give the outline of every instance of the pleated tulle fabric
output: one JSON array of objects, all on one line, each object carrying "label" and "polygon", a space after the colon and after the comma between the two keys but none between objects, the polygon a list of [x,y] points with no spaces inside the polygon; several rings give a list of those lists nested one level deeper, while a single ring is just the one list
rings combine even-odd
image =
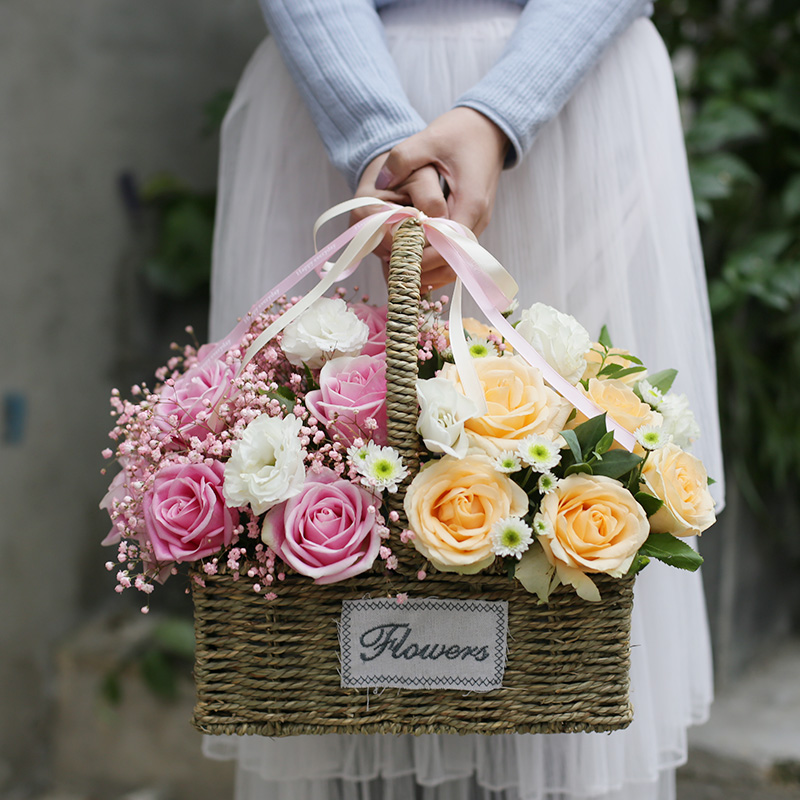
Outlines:
[{"label": "pleated tulle fabric", "polygon": [[[481,241],[518,280],[522,307],[540,300],[572,314],[595,336],[606,323],[615,341],[640,356],[653,369],[679,368],[675,388],[689,395],[703,433],[694,448],[718,482],[713,488],[720,503],[724,483],[716,405],[714,355],[704,274],[670,63],[661,39],[650,22],[642,18],[624,33],[582,83],[558,117],[545,126],[520,166],[503,174],[492,221]],[[674,768],[686,759],[686,727],[705,720],[712,695],[710,651],[700,576],[653,564],[637,580],[632,629],[632,693],[636,717],[628,730],[607,734],[476,736],[322,736],[271,740],[260,737],[206,737],[203,748],[210,757],[239,759],[236,800],[568,800],[671,800],[674,796]],[[212,287],[211,338],[221,338],[260,296],[312,254],[311,228],[318,214],[351,195],[342,177],[329,166],[322,144],[271,40],[258,49],[244,74],[224,124]],[[435,118],[491,67],[512,31],[521,8],[494,0],[431,0],[425,3],[401,2],[382,11],[389,44],[410,100],[426,120]],[[385,301],[380,265],[371,257],[351,280],[376,303]]]}]

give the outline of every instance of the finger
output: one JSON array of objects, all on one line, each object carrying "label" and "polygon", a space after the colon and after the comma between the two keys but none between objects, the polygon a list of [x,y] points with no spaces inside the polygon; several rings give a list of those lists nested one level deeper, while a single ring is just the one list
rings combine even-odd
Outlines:
[{"label": "finger", "polygon": [[408,179],[411,174],[422,167],[435,163],[434,154],[428,141],[428,137],[422,132],[407,139],[394,147],[383,164],[376,179],[375,184],[378,189],[387,189],[394,187]]},{"label": "finger", "polygon": [[447,202],[448,206],[448,212],[450,219],[460,223],[471,229],[476,235],[480,235],[487,226],[491,216],[491,203],[489,197],[484,195],[474,195],[459,191],[459,186],[452,189]]},{"label": "finger", "polygon": [[410,178],[397,188],[407,192],[413,206],[427,215],[434,217],[446,216],[448,212],[447,204],[441,184],[439,174],[433,166],[426,166],[414,172]]},{"label": "finger", "polygon": [[455,275],[449,267],[443,267],[434,270],[424,276],[421,285],[421,290],[424,295],[426,292],[443,288],[455,280]]}]

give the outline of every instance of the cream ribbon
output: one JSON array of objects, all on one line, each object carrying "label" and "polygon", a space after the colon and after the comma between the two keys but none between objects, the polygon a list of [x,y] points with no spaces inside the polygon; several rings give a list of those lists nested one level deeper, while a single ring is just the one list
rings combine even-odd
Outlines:
[{"label": "cream ribbon", "polygon": [[[518,286],[512,277],[493,256],[480,245],[472,232],[463,225],[444,218],[431,218],[414,208],[390,203],[371,197],[360,197],[338,204],[318,217],[313,230],[315,249],[319,228],[336,217],[363,207],[376,206],[378,210],[352,227],[332,244],[348,243],[341,255],[331,264],[323,257],[331,250],[331,244],[295,271],[296,278],[282,282],[280,286],[285,290],[313,268],[322,276],[318,284],[262,332],[248,348],[239,371],[272,339],[305,311],[333,285],[353,272],[363,258],[377,247],[387,231],[393,232],[406,219],[417,219],[430,245],[441,254],[457,276],[450,306],[449,322],[451,347],[458,375],[466,394],[477,403],[479,415],[487,412],[485,397],[464,334],[462,318],[462,285],[466,287],[490,322],[528,363],[539,369],[547,383],[588,418],[604,413],[579,390],[563,378],[507,321],[502,315],[517,294]],[[619,443],[628,450],[634,450],[634,436],[609,416],[606,423]],[[264,307],[263,298],[253,308]]]}]

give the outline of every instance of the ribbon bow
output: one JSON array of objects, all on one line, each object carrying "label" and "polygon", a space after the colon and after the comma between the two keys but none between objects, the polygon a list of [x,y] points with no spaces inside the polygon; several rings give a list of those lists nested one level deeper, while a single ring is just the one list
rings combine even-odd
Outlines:
[{"label": "ribbon bow", "polygon": [[[335,283],[349,277],[364,257],[375,249],[388,230],[392,231],[407,219],[416,219],[422,227],[428,242],[445,260],[457,276],[451,302],[449,319],[450,341],[456,367],[464,390],[476,403],[480,413],[486,413],[486,402],[467,344],[462,321],[462,285],[466,289],[495,328],[529,364],[539,369],[548,384],[588,418],[603,414],[602,410],[565,379],[508,323],[503,314],[517,294],[518,286],[512,277],[492,255],[480,245],[471,230],[452,220],[428,217],[413,207],[401,206],[371,197],[364,197],[342,202],[318,217],[313,230],[315,246],[318,231],[325,223],[342,214],[368,206],[378,206],[380,210],[361,220],[323,248],[258,301],[228,336],[203,354],[204,358],[218,358],[239,342],[253,319],[314,269],[320,276],[320,281],[300,300],[264,330],[250,346],[244,356],[240,370],[273,338],[306,310]],[[635,442],[633,435],[608,416],[607,424],[617,441],[628,450],[632,450]],[[345,249],[333,264],[328,259],[345,245]]]}]

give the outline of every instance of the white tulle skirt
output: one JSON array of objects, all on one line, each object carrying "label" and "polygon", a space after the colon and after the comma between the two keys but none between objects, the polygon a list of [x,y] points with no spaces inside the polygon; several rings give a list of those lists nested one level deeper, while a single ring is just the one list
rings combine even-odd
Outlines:
[{"label": "white tulle skirt", "polygon": [[[517,277],[521,306],[541,300],[574,315],[595,336],[606,323],[614,340],[643,358],[651,369],[679,368],[676,388],[690,396],[704,435],[694,447],[718,482],[713,488],[721,504],[723,477],[716,404],[714,355],[704,274],[670,63],[662,41],[649,20],[640,19],[613,44],[558,116],[544,127],[522,164],[502,176],[492,222],[480,241]],[[710,652],[700,577],[653,563],[637,579],[632,623],[632,696],[636,716],[628,730],[607,734],[468,736],[319,736],[272,740],[260,737],[206,737],[204,747],[210,757],[238,759],[236,800],[501,800],[669,800],[674,797],[674,768],[686,759],[686,727],[705,720],[712,696]],[[320,212],[351,195],[342,177],[329,166],[324,149],[272,41],[267,40],[257,51],[244,74],[224,124],[212,288],[211,337],[221,338],[252,303],[312,253],[311,226]],[[512,31],[521,8],[498,0],[431,0],[425,3],[397,3],[382,12],[389,44],[410,101],[426,120],[436,117],[491,67]],[[354,276],[361,292],[381,303],[386,294],[379,264],[373,259]]]}]

